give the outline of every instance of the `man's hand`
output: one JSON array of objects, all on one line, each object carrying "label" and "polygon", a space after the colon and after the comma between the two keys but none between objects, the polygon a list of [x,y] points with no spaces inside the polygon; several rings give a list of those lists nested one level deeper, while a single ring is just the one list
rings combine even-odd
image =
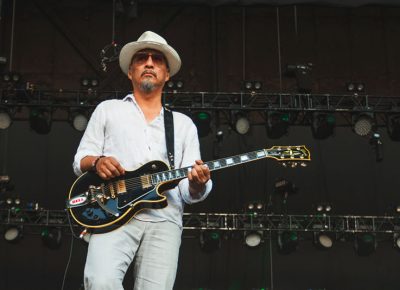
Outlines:
[{"label": "man's hand", "polygon": [[189,191],[192,196],[197,197],[197,196],[200,192],[204,191],[206,182],[210,179],[210,172],[209,168],[205,165],[203,165],[203,161],[201,160],[196,160],[194,166],[193,164],[192,170],[188,173],[189,187]]},{"label": "man's hand", "polygon": [[96,169],[95,167],[96,172],[101,178],[106,180],[123,175],[125,174],[125,170],[120,164],[114,157],[102,157],[97,161],[96,165]]}]

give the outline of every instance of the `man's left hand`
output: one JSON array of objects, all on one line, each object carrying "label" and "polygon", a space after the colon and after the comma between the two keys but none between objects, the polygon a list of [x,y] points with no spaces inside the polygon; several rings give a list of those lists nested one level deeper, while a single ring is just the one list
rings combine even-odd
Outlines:
[{"label": "man's left hand", "polygon": [[204,191],[206,182],[210,179],[210,172],[209,168],[205,165],[204,164],[202,160],[196,160],[194,166],[193,164],[192,170],[188,173],[189,185],[189,191],[192,196],[196,196],[203,191]]}]

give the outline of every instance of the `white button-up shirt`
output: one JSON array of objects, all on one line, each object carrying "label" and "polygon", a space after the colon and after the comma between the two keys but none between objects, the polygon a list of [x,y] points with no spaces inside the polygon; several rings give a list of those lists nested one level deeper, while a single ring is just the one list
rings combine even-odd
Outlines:
[{"label": "white button-up shirt", "polygon": [[[163,109],[155,119],[148,123],[142,111],[136,102],[134,97],[131,93],[122,100],[107,100],[98,105],[92,115],[81,141],[74,159],[73,168],[77,175],[83,174],[80,167],[81,159],[87,156],[111,156],[117,159],[123,168],[129,171],[137,169],[148,162],[155,160],[160,160],[169,165],[166,146]],[[178,186],[166,192],[168,206],[162,209],[149,209],[140,212],[134,217],[141,220],[157,222],[168,220],[182,227],[182,216],[185,202],[189,204],[204,200],[212,189],[211,179],[206,184],[205,191],[195,198],[190,195],[188,178],[179,181]],[[173,112],[174,126],[174,159],[176,168],[191,166],[200,158],[199,142],[196,127],[190,118],[181,113]]]}]

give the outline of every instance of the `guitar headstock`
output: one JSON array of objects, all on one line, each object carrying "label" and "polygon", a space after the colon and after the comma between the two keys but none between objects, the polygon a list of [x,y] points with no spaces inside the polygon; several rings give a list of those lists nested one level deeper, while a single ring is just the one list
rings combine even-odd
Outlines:
[{"label": "guitar headstock", "polygon": [[283,163],[281,164],[286,167],[297,167],[299,164],[304,167],[307,165],[306,162],[311,160],[311,156],[309,150],[303,145],[296,146],[274,146],[268,149],[264,149],[269,158],[270,157],[275,159]]}]

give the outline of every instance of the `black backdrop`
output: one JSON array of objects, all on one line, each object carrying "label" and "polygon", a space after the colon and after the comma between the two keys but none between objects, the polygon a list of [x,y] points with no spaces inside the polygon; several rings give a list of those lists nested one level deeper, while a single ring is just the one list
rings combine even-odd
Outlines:
[{"label": "black backdrop", "polygon": [[[130,18],[122,13],[116,17],[116,41],[123,43],[136,39],[145,30],[154,30],[165,36],[182,56],[183,69],[176,78],[184,80],[187,91],[238,91],[242,78],[263,80],[267,92],[294,92],[295,80],[282,77],[279,73],[286,63],[314,62],[313,78],[313,92],[344,93],[347,80],[365,81],[367,93],[378,95],[400,95],[398,82],[400,71],[399,47],[400,9],[378,6],[356,8],[309,6],[225,6],[217,7],[176,4],[172,5],[139,3],[137,18]],[[330,201],[334,207],[334,214],[382,215],[400,203],[398,170],[399,144],[389,139],[385,128],[379,128],[384,146],[384,160],[378,164],[368,140],[355,135],[350,128],[337,128],[334,136],[322,141],[313,140],[309,126],[292,126],[288,135],[276,140],[267,139],[263,125],[253,126],[249,135],[240,137],[226,126],[221,157],[276,145],[305,144],[310,148],[313,160],[306,169],[284,169],[271,159],[215,173],[213,177],[215,185],[213,192],[205,202],[187,208],[186,212],[238,212],[248,200],[267,199],[273,192],[273,183],[279,176],[293,181],[301,190],[289,200],[289,213],[311,213],[313,205],[321,201]],[[184,239],[175,289],[253,289],[265,287],[278,289],[398,289],[397,269],[399,253],[393,249],[390,238],[380,241],[377,252],[368,257],[356,257],[351,241],[337,242],[330,252],[320,252],[304,237],[297,252],[287,256],[277,255],[274,239],[271,248],[268,239],[260,248],[252,250],[245,247],[242,240],[225,240],[220,251],[212,254],[201,253],[197,239]],[[24,78],[46,89],[79,89],[79,79],[84,76],[98,76],[104,89],[129,89],[129,84],[114,62],[106,74],[100,72],[98,57],[100,50],[112,40],[111,1],[38,1],[27,2],[17,1],[12,70],[20,72]],[[31,131],[27,121],[15,121],[8,130],[0,132],[2,173],[10,175],[15,185],[14,192],[27,201],[36,200],[45,208],[62,209],[67,191],[74,178],[71,167],[73,156],[81,136],[65,121],[54,122],[50,134],[43,136]],[[60,289],[64,269],[69,253],[70,237],[64,237],[61,250],[52,251],[42,247],[39,237],[26,235],[21,243],[12,246],[0,239],[0,289]],[[76,241],[65,289],[78,289],[81,283],[86,247]],[[11,26],[11,1],[3,1],[0,53],[10,56]],[[214,132],[200,141],[204,161],[213,158]],[[132,285],[129,274],[125,285]],[[1,68],[8,71],[9,63]]]}]

